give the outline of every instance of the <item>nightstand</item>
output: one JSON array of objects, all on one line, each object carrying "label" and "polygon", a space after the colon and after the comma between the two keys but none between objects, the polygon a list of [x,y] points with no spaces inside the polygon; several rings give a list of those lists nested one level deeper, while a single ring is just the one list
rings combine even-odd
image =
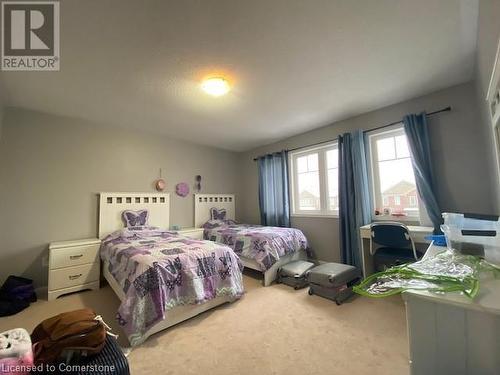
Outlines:
[{"label": "nightstand", "polygon": [[87,289],[91,289],[95,290],[99,289],[100,269],[100,260],[99,256],[100,240],[95,238],[78,240],[54,242],[50,243],[49,248],[49,265],[48,288],[48,301],[52,300],[64,294],[70,293]]},{"label": "nightstand", "polygon": [[191,239],[203,240],[203,238],[204,228],[184,228],[182,229],[177,231],[178,234],[183,236],[193,238]]}]

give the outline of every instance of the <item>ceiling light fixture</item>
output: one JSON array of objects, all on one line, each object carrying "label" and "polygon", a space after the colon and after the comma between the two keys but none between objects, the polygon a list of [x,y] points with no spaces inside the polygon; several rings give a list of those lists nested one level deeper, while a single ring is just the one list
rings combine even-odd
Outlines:
[{"label": "ceiling light fixture", "polygon": [[208,94],[216,97],[221,96],[226,94],[230,91],[230,87],[228,81],[223,78],[219,77],[213,77],[207,79],[202,82],[201,87],[204,92]]}]

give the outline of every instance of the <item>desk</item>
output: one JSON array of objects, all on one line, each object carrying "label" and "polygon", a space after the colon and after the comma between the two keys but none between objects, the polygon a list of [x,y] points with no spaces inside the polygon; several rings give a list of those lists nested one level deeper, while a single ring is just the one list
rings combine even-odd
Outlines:
[{"label": "desk", "polygon": [[[404,291],[403,296],[406,308],[409,342],[410,369],[411,375],[443,374],[466,375],[482,374],[489,375],[500,374],[500,339],[500,279],[495,279],[490,272],[480,272],[480,290],[474,301],[459,292],[443,293],[436,293],[420,290]],[[441,251],[447,251],[444,247],[431,246],[426,253],[425,258],[434,256]]]},{"label": "desk", "polygon": [[[367,225],[360,227],[361,248],[363,267],[363,274],[365,278],[375,272],[374,271],[373,257],[370,253],[370,225]],[[408,226],[409,232],[410,230],[410,235],[416,244],[421,243],[428,243],[431,241],[425,240],[425,237],[433,234],[433,228],[424,226]]]}]

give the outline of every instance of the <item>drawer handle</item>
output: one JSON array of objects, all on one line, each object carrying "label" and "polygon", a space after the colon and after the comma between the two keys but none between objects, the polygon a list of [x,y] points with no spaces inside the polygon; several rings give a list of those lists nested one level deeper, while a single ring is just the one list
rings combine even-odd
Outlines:
[{"label": "drawer handle", "polygon": [[76,275],[72,275],[68,276],[70,280],[75,280],[81,277],[82,275],[83,274],[80,274]]},{"label": "drawer handle", "polygon": [[80,258],[84,255],[82,254],[78,255],[74,255],[70,256],[70,260],[75,260]]}]

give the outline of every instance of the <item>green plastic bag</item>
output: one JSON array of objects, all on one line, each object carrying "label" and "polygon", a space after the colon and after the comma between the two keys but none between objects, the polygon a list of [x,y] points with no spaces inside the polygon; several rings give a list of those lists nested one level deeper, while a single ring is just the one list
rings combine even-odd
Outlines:
[{"label": "green plastic bag", "polygon": [[417,262],[393,267],[385,271],[374,274],[365,279],[352,289],[357,293],[364,296],[380,298],[398,294],[406,290],[425,290],[435,292],[454,292],[459,291],[471,298],[475,297],[479,290],[479,271],[494,271],[497,277],[499,270],[477,256],[464,255],[451,251],[446,251],[429,258],[424,258]]}]

